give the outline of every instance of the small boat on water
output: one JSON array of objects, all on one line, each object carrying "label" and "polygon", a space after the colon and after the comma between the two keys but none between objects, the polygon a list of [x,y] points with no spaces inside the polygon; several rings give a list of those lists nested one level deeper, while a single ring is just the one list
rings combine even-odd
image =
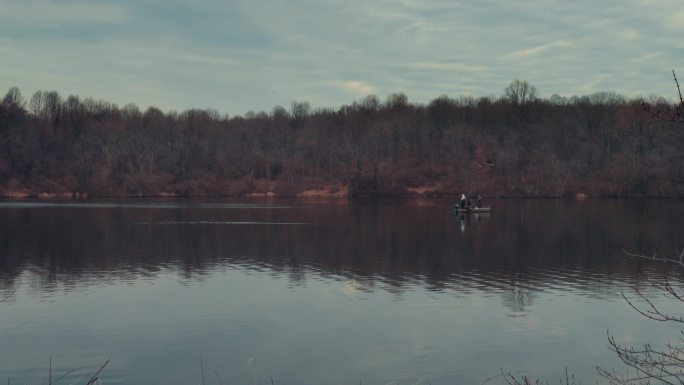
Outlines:
[{"label": "small boat on water", "polygon": [[456,205],[454,207],[454,212],[457,213],[487,213],[491,212],[491,206],[481,207],[480,207],[461,208]]}]

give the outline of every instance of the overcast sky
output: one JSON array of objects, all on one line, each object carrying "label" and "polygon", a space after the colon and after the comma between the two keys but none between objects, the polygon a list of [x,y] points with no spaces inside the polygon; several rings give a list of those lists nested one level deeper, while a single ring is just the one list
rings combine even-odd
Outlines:
[{"label": "overcast sky", "polygon": [[27,99],[38,89],[103,99],[122,105],[133,102],[143,108],[153,104],[163,109],[214,108],[223,113],[241,114],[249,110],[270,111],[274,105],[289,106],[293,100],[310,102],[313,107],[338,107],[373,93],[383,98],[392,93],[404,92],[412,102],[427,102],[440,95],[501,95],[503,88],[515,78],[524,79],[535,85],[543,96],[585,94],[600,91],[613,91],[629,96],[660,94],[671,98],[675,93],[670,69],[680,70],[684,79],[684,1],[680,0],[315,0],[79,0],[0,0],[0,92],[17,85]]}]

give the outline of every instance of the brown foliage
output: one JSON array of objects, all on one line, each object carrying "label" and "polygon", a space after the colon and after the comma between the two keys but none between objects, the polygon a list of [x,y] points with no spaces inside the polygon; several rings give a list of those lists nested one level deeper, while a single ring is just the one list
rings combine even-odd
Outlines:
[{"label": "brown foliage", "polygon": [[270,113],[251,113],[243,117],[221,117],[215,110],[192,110],[166,114],[154,107],[142,112],[131,104],[121,108],[105,102],[61,96],[55,92],[37,92],[27,106],[16,88],[11,89],[0,105],[0,184],[3,195],[87,193],[92,196],[169,196],[271,194],[293,196],[310,190],[340,195],[328,186],[343,185],[349,196],[450,196],[463,192],[493,196],[572,196],[581,191],[593,196],[684,196],[684,152],[678,145],[684,138],[684,132],[673,122],[642,114],[640,102],[604,92],[583,97],[539,99],[531,86],[519,81],[515,86],[527,85],[520,96],[518,87],[509,88],[504,98],[437,98],[426,106],[410,104],[404,94],[393,95],[383,104],[374,96],[334,110],[312,110],[308,103],[294,102],[290,112],[279,106]]}]

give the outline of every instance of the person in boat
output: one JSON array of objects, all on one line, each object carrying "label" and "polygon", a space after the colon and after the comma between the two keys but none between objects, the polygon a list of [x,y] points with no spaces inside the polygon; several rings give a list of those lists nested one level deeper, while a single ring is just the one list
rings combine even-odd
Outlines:
[{"label": "person in boat", "polygon": [[467,207],[469,210],[473,208],[473,204],[472,199],[467,199]]},{"label": "person in boat", "polygon": [[462,194],[460,201],[460,207],[461,209],[465,209],[466,207],[467,198],[466,198],[465,194]]},{"label": "person in boat", "polygon": [[482,208],[482,195],[478,195],[477,200],[477,208]]}]

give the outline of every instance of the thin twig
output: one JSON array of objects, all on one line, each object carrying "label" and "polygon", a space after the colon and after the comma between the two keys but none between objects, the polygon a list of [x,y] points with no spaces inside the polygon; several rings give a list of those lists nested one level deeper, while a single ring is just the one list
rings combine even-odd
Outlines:
[{"label": "thin twig", "polygon": [[682,377],[683,373],[680,368],[684,366],[684,362],[681,357],[681,350],[668,344],[669,352],[654,351],[649,344],[644,345],[643,349],[637,350],[633,347],[621,346],[616,343],[615,338],[608,333],[609,348],[616,353],[622,362],[635,370],[637,374],[634,376],[626,375],[617,375],[614,370],[610,372],[597,367],[598,374],[609,380],[609,381],[621,384],[626,384],[638,381],[648,383],[652,380],[655,380],[666,384],[675,385],[675,380],[683,385]]},{"label": "thin twig", "polygon": [[219,385],[223,385],[223,383],[219,374],[215,369],[215,372],[217,379]]},{"label": "thin twig", "polygon": [[251,385],[256,385],[256,359],[253,357],[252,356],[249,360],[249,362],[252,367],[253,384]]},{"label": "thin twig", "polygon": [[16,292],[17,288],[15,287],[12,291],[2,298],[1,297],[0,302],[4,302],[5,301],[10,297]]},{"label": "thin twig", "polygon": [[98,378],[99,373],[105,368],[110,361],[111,359],[111,354],[108,359],[106,361],[91,378],[87,383],[87,385],[90,385],[94,383]]},{"label": "thin twig", "polygon": [[684,249],[678,259],[667,258],[663,258],[659,257],[655,254],[651,256],[647,256],[646,254],[642,253],[641,254],[633,253],[623,250],[626,255],[631,257],[638,258],[655,261],[663,262],[667,262],[677,264],[684,267]]},{"label": "thin twig", "polygon": [[54,383],[58,383],[57,382],[65,377],[70,374],[82,368],[83,367],[77,367],[79,368],[71,369],[66,372],[61,376],[54,381]]},{"label": "thin twig", "polygon": [[481,385],[484,385],[493,380],[502,376],[502,373],[500,373],[496,375],[488,378],[483,381]]},{"label": "thin twig", "polygon": [[200,359],[201,370],[202,380],[202,385],[205,385],[205,381],[203,365],[203,355],[201,352]]},{"label": "thin twig", "polygon": [[663,322],[666,321],[676,321],[681,322],[681,320],[671,316],[666,315],[660,312],[651,301],[644,296],[638,289],[634,289],[637,294],[648,306],[649,310],[643,310],[627,298],[624,293],[621,293],[622,296],[628,304],[635,310],[642,315],[650,319]]},{"label": "thin twig", "polygon": [[674,68],[672,71],[674,79],[675,82],[677,87],[680,101],[680,106],[684,106],[684,99],[682,98],[682,94],[680,88],[675,72]]}]

